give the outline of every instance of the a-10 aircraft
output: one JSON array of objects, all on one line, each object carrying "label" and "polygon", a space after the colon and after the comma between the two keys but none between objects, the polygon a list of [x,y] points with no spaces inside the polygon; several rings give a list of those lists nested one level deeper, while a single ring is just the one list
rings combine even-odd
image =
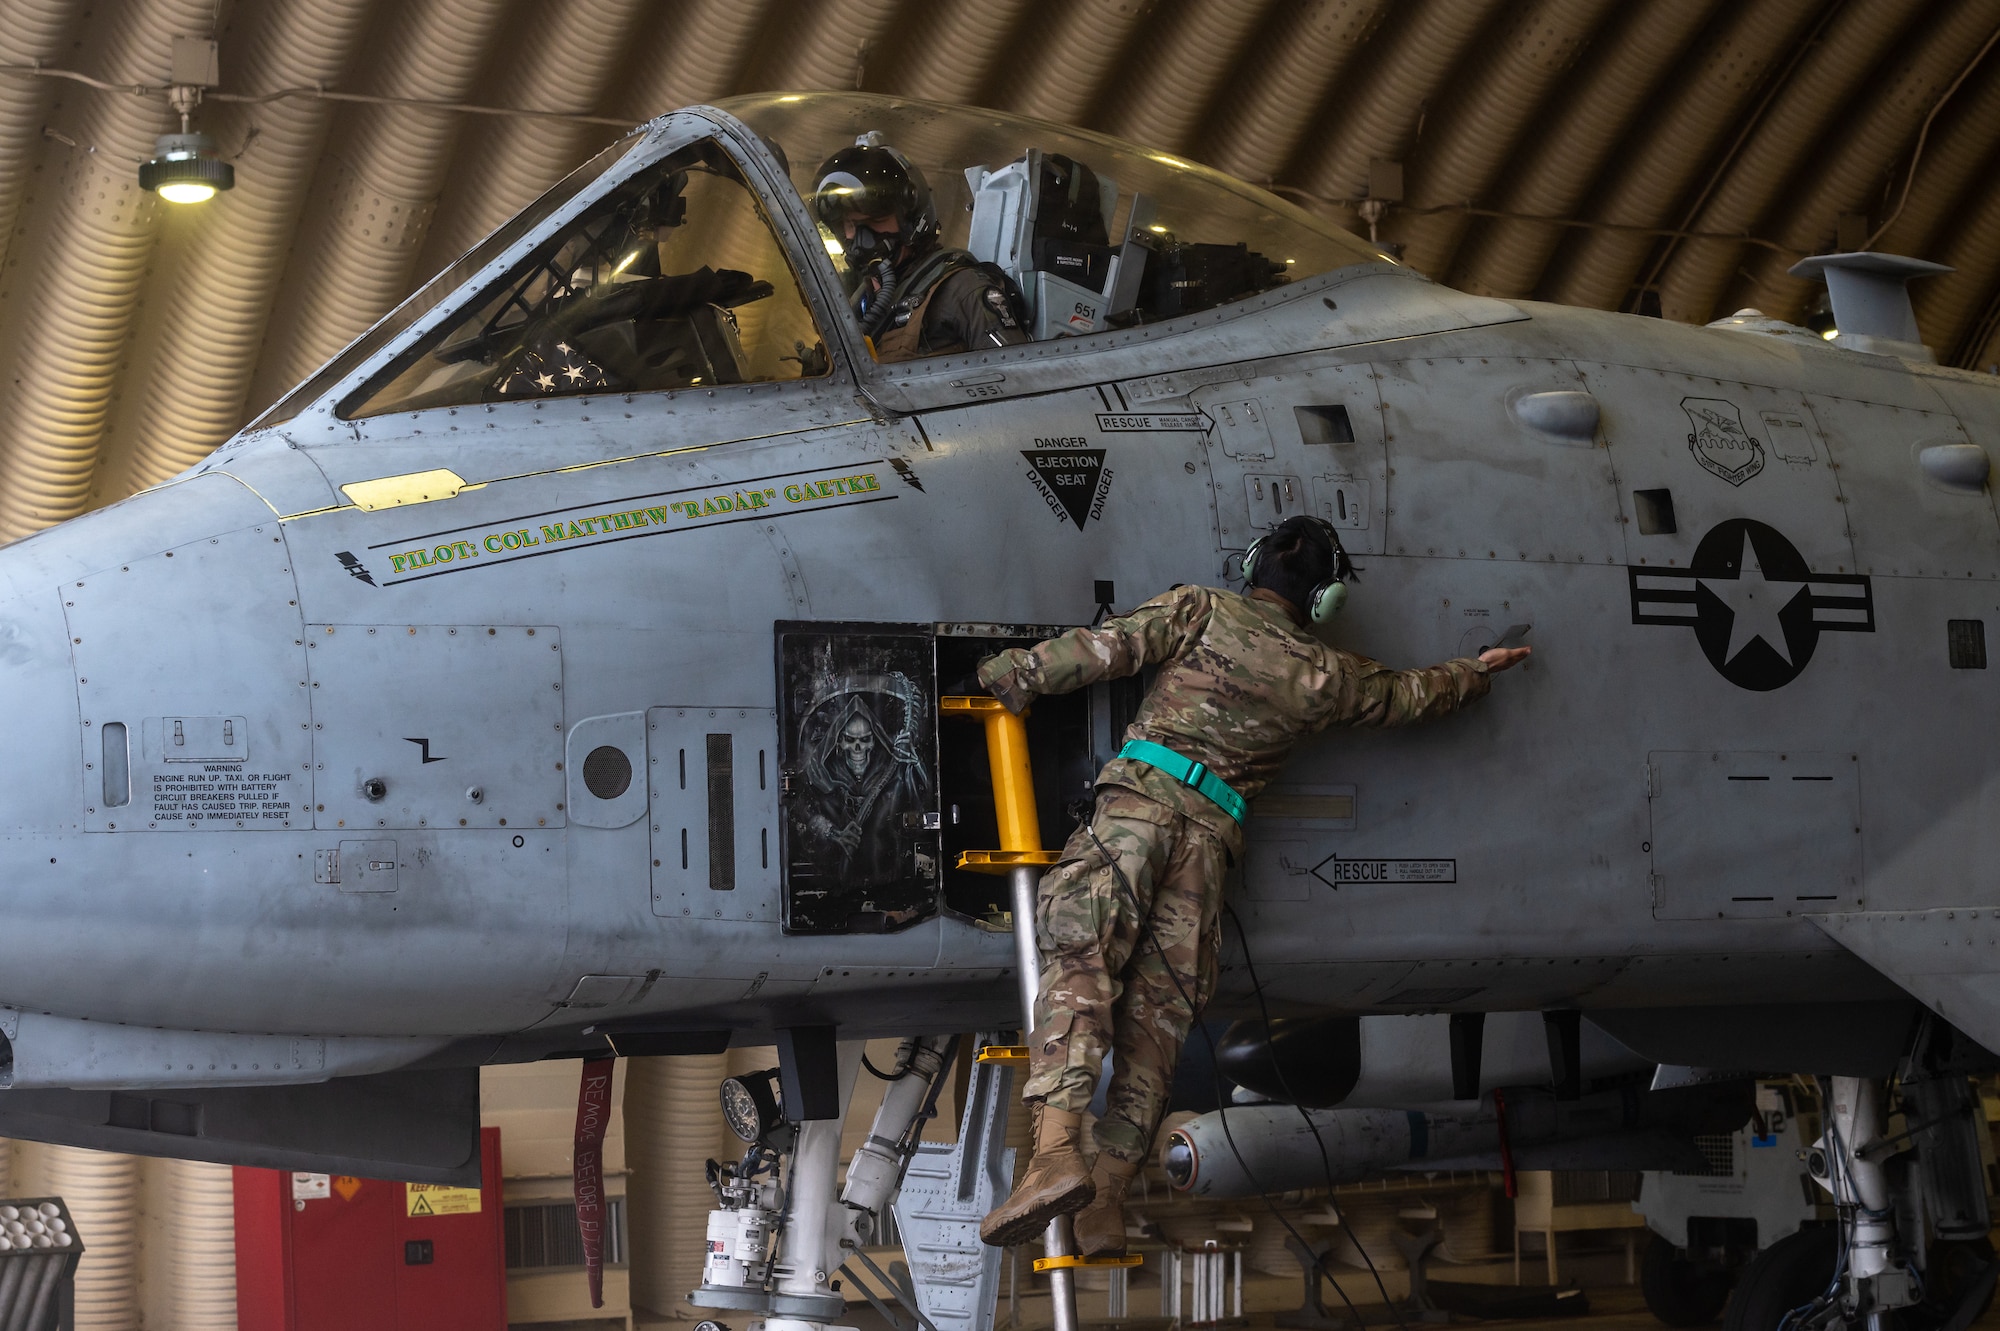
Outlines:
[{"label": "a-10 aircraft", "polygon": [[[982,656],[1191,582],[1229,586],[1251,539],[1296,512],[1332,521],[1362,570],[1334,641],[1403,666],[1471,654],[1529,625],[1535,658],[1477,710],[1409,733],[1337,732],[1305,747],[1255,808],[1217,1013],[1254,1015],[1248,958],[1276,1015],[1544,1012],[1573,1065],[1578,1014],[1653,1063],[1850,1078],[1834,1182],[1866,1192],[1842,1259],[1864,1308],[1913,1303],[1921,1241],[1877,1234],[1886,1189],[1985,1232],[1977,1172],[1881,1170],[1882,1078],[1923,1076],[2000,1046],[2000,899],[1994,895],[1996,690],[1983,625],[2000,611],[2000,527],[1986,482],[2000,383],[1930,363],[1900,290],[1914,263],[1870,255],[1820,259],[1851,322],[1834,341],[1749,313],[1708,328],[1452,292],[1274,196],[1160,152],[1002,114],[853,95],[764,96],[662,116],[601,152],[187,475],[0,551],[0,659],[13,761],[0,793],[0,1133],[119,1149],[438,1180],[466,1177],[477,1068],[485,1063],[1018,1026],[1003,882],[956,867],[997,835],[980,728],[939,714]],[[840,245],[801,201],[822,158],[872,131],[919,163],[936,192],[946,240],[1008,270],[1033,308],[1028,344],[881,364],[850,310]],[[1055,848],[1140,695],[1134,680],[1038,704],[1028,724],[1045,845]]]}]

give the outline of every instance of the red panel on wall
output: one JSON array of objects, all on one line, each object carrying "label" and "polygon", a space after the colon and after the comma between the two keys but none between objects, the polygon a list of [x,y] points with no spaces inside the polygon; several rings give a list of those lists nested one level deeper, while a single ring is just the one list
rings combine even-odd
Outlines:
[{"label": "red panel on wall", "polygon": [[482,1188],[471,1190],[245,1168],[235,1170],[239,1331],[348,1331],[363,1326],[391,1331],[505,1331],[506,1303],[499,1130],[486,1127],[481,1134]]}]

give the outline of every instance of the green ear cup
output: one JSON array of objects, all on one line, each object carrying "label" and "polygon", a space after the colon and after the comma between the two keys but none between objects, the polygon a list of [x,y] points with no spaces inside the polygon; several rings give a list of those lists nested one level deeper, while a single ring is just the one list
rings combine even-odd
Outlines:
[{"label": "green ear cup", "polygon": [[1322,625],[1331,621],[1339,612],[1344,605],[1348,594],[1347,586],[1343,581],[1333,580],[1321,586],[1314,594],[1309,613],[1313,623]]}]

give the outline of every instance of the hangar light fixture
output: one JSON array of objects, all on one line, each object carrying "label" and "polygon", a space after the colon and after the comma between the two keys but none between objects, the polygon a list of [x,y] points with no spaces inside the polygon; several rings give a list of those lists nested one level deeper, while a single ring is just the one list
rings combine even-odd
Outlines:
[{"label": "hangar light fixture", "polygon": [[[158,137],[153,157],[139,166],[139,185],[174,204],[193,204],[208,201],[218,192],[234,188],[234,167],[221,158],[212,137],[190,130],[191,112],[205,99],[255,105],[295,97],[370,105],[422,107],[467,114],[553,120],[609,126],[629,131],[634,127],[627,118],[556,111],[534,111],[424,98],[392,97],[336,91],[317,84],[257,94],[219,92],[218,42],[209,38],[174,36],[169,82],[162,84],[112,83],[75,70],[35,64],[0,63],[0,75],[63,79],[108,92],[151,98],[164,94],[181,119],[181,132]],[[781,100],[802,101],[802,94]]]},{"label": "hangar light fixture", "polygon": [[158,137],[154,157],[139,168],[139,184],[175,205],[201,203],[234,186],[234,167],[221,159],[211,136],[190,131],[190,114],[201,101],[204,88],[214,88],[220,80],[216,43],[212,40],[176,36],[172,53],[172,82],[167,91],[169,100],[181,119],[181,132]]},{"label": "hangar light fixture", "polygon": [[186,204],[205,202],[219,192],[234,186],[234,167],[219,158],[214,140],[206,134],[184,132],[160,136],[156,141],[155,156],[139,168],[139,184],[171,203]]}]

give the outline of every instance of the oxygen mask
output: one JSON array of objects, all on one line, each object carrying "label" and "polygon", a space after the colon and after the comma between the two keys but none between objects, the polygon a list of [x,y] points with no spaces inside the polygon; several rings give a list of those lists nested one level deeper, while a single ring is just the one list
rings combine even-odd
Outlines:
[{"label": "oxygen mask", "polygon": [[847,240],[844,248],[845,256],[850,272],[854,274],[865,272],[870,266],[893,258],[895,249],[893,233],[887,237],[865,223],[855,225],[852,236]]},{"label": "oxygen mask", "polygon": [[901,284],[896,257],[902,237],[896,232],[883,233],[864,223],[856,223],[845,247],[846,268],[845,279],[853,306],[865,335],[874,336],[882,329]]}]

